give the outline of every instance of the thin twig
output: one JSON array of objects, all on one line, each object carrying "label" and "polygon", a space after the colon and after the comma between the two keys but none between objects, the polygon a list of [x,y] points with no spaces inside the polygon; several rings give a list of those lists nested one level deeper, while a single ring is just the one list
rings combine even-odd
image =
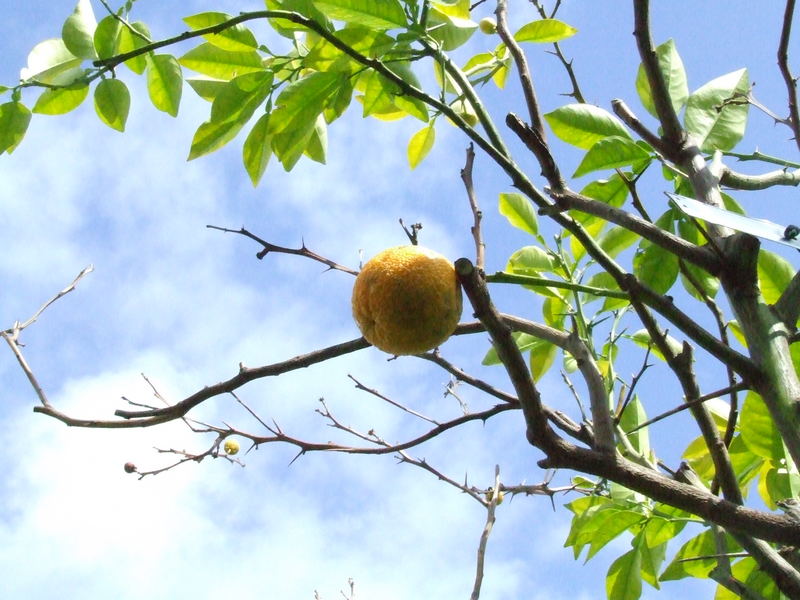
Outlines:
[{"label": "thin twig", "polygon": [[480,538],[477,555],[476,575],[470,600],[478,600],[480,596],[480,592],[484,574],[485,555],[489,537],[491,533],[495,519],[495,511],[498,503],[500,491],[500,473],[499,464],[495,468],[495,483],[493,488],[495,492],[492,496],[488,504],[486,522]]},{"label": "thin twig", "polygon": [[779,69],[784,80],[787,91],[789,112],[790,116],[790,123],[794,136],[795,142],[800,150],[800,108],[798,108],[797,87],[797,81],[790,71],[788,60],[788,50],[795,7],[795,0],[787,0],[784,13],[783,22],[777,55]]},{"label": "thin twig", "polygon": [[471,142],[467,148],[465,165],[460,172],[461,178],[465,187],[474,221],[471,230],[476,249],[476,267],[483,270],[485,262],[485,244],[482,237],[481,223],[483,214],[478,205],[473,183],[473,170],[475,155],[474,146]]}]

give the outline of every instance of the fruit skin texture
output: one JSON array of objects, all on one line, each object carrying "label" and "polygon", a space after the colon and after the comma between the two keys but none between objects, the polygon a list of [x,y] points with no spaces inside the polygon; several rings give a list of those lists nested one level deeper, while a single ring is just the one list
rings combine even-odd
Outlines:
[{"label": "fruit skin texture", "polygon": [[497,25],[495,19],[490,17],[486,17],[480,20],[479,25],[480,30],[485,34],[490,35],[496,33]]},{"label": "fruit skin texture", "polygon": [[226,454],[230,455],[234,455],[238,453],[240,448],[239,443],[235,440],[229,439],[225,441],[223,448]]},{"label": "fruit skin texture", "polygon": [[419,246],[399,246],[387,249],[377,254],[363,267],[357,278],[353,289],[352,304],[353,317],[366,340],[381,350],[394,355],[412,355],[429,351],[444,342],[455,330],[462,312],[462,294],[453,264],[440,254]]}]

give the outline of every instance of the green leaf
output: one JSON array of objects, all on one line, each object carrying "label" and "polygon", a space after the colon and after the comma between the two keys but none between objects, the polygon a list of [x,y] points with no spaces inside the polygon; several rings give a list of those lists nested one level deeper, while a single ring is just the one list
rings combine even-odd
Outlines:
[{"label": "green leaf", "polygon": [[524,195],[517,193],[501,193],[499,196],[499,213],[506,217],[511,225],[534,236],[538,236],[538,224],[536,212],[531,202]]},{"label": "green leaf", "polygon": [[610,136],[596,142],[586,154],[572,177],[579,177],[593,171],[605,169],[609,169],[632,165],[650,159],[650,152],[643,142],[634,142],[628,138],[616,136]]},{"label": "green leaf", "polygon": [[527,24],[521,27],[514,35],[514,39],[518,42],[530,42],[545,43],[556,42],[570,37],[576,34],[578,30],[556,19],[541,19]]},{"label": "green leaf", "polygon": [[[650,348],[652,354],[663,360],[666,360],[664,356],[656,345],[652,342],[652,338],[645,328],[625,337],[628,337],[637,345],[643,348]],[[666,338],[667,344],[673,353],[677,354],[681,352],[684,347],[676,339],[667,334]]]},{"label": "green leaf", "polygon": [[276,101],[277,108],[273,113],[270,126],[270,133],[275,134],[302,127],[306,128],[312,127],[316,118],[323,110],[327,101],[338,89],[346,75],[338,73],[330,73],[316,72],[294,82],[284,88],[279,95]]},{"label": "green leaf", "polygon": [[94,43],[94,34],[97,24],[90,0],[79,0],[73,12],[66,20],[62,27],[62,37],[65,45],[72,54],[80,58],[89,59],[97,58]]},{"label": "green leaf", "polygon": [[228,121],[218,122],[206,121],[199,126],[193,138],[187,160],[191,160],[210,153],[217,150],[225,145],[235,137],[244,125],[244,121]]},{"label": "green leaf", "polygon": [[782,439],[764,402],[758,394],[751,391],[746,395],[738,424],[742,439],[748,450],[756,455],[770,460],[777,463],[785,457]]},{"label": "green leaf", "polygon": [[405,28],[407,24],[405,12],[402,6],[398,0],[314,0],[314,5],[329,18],[362,25],[372,29],[383,30],[398,28]]},{"label": "green leaf", "polygon": [[622,122],[613,115],[601,108],[593,105],[581,103],[566,105],[544,115],[554,134],[563,141],[572,145],[588,150],[599,141],[610,136],[632,139]]},{"label": "green leaf", "polygon": [[436,6],[432,6],[428,15],[428,34],[440,44],[442,49],[446,51],[450,51],[455,49],[467,42],[478,27],[477,23],[467,18],[463,18],[447,14],[439,10]]},{"label": "green leaf", "polygon": [[[701,301],[705,301],[706,298],[714,298],[719,290],[719,279],[715,277],[703,269],[686,261],[683,267],[690,277],[688,277],[681,271],[681,279],[684,287],[692,296]],[[696,245],[704,245],[706,241],[693,221],[681,218],[678,222],[678,231],[682,238]]]},{"label": "green leaf", "polygon": [[[137,50],[149,43],[150,35],[149,27],[142,22],[133,22],[130,27],[138,33],[138,35],[134,33],[127,27],[123,27],[119,30],[118,53],[123,54]],[[141,75],[145,71],[147,64],[145,55],[140,55],[127,60],[124,64],[135,73]]]},{"label": "green leaf", "polygon": [[435,128],[433,122],[414,134],[409,141],[407,151],[408,161],[411,169],[414,169],[427,155],[433,146],[435,141]]},{"label": "green leaf", "polygon": [[544,340],[537,340],[537,343],[531,347],[530,354],[530,359],[529,363],[532,377],[535,382],[540,380],[541,377],[547,372],[554,362],[558,349],[558,347],[551,343]]},{"label": "green leaf", "polygon": [[655,547],[666,543],[676,537],[683,530],[687,523],[683,520],[671,519],[655,516],[651,516],[648,520],[644,530],[644,534],[646,543],[649,547]]},{"label": "green leaf", "polygon": [[0,154],[7,151],[10,155],[23,139],[28,127],[31,117],[31,113],[29,109],[20,102],[12,101],[0,105]]},{"label": "green leaf", "polygon": [[741,69],[715,79],[704,85],[689,96],[685,114],[685,126],[689,133],[697,139],[702,150],[708,152],[719,149],[723,151],[730,150],[742,139],[746,126],[749,104],[747,100],[749,89],[749,82],[747,70]]},{"label": "green leaf", "polygon": [[794,275],[794,270],[790,263],[780,256],[772,252],[761,249],[759,253],[758,260],[758,273],[759,285],[766,304],[774,304],[779,298],[788,285]]},{"label": "green leaf", "polygon": [[177,116],[182,93],[183,83],[181,67],[172,55],[164,54],[153,55],[148,59],[147,82],[149,96],[153,104],[157,109],[167,113],[173,117]]},{"label": "green leaf", "polygon": [[[258,48],[258,43],[252,32],[240,22],[239,24],[226,28],[215,34],[206,34],[202,37],[213,45],[223,50],[234,52],[248,52]],[[221,12],[205,12],[182,18],[184,22],[193,30],[197,30],[221,24],[233,18],[232,16]]]},{"label": "green leaf", "polygon": [[213,100],[210,117],[211,122],[238,121],[247,121],[264,101],[270,93],[273,80],[273,73],[266,71],[260,71],[243,75],[236,77],[222,87]]},{"label": "green leaf", "polygon": [[[679,272],[679,264],[677,256],[665,249],[647,240],[642,240],[633,261],[634,273],[642,282],[659,294],[665,294],[672,286],[676,280]],[[668,210],[657,219],[655,225],[664,230],[670,232],[674,231],[673,222],[674,216],[672,210]]]},{"label": "green leaf", "polygon": [[112,15],[108,15],[99,22],[94,32],[93,41],[94,46],[97,56],[101,59],[108,58],[117,55],[120,37],[120,31],[123,26],[121,22]]},{"label": "green leaf", "polygon": [[[521,353],[526,352],[541,342],[540,339],[528,334],[517,332],[513,332],[512,336]],[[482,365],[486,366],[497,365],[501,363],[494,347],[492,346],[482,361]]]},{"label": "green leaf", "polygon": [[182,56],[178,61],[182,66],[216,79],[229,80],[239,75],[265,70],[258,52],[253,51],[245,52],[232,52],[221,49],[210,43],[206,42],[194,48]]},{"label": "green leaf", "polygon": [[[709,529],[687,541],[679,550],[674,557],[672,562],[661,575],[661,581],[667,581],[681,579],[687,577],[708,578],[710,572],[717,564],[717,560],[713,556],[717,555],[717,550],[713,531]],[[700,558],[708,555],[709,558]]]},{"label": "green leaf", "polygon": [[640,454],[648,458],[651,450],[649,439],[648,428],[635,429],[647,421],[647,416],[643,405],[636,394],[627,405],[622,415],[617,417],[619,425],[623,432],[627,432],[636,429],[633,433],[627,434],[628,440],[633,448]]},{"label": "green leaf", "polygon": [[470,18],[471,5],[470,0],[432,0],[431,5],[441,12],[448,15],[466,19]]},{"label": "green leaf", "polygon": [[641,557],[641,566],[640,575],[642,579],[657,589],[660,589],[658,574],[666,555],[666,543],[655,546],[651,546],[645,543],[643,533],[641,532],[635,536],[633,543],[635,548],[639,553]]},{"label": "green leaf", "polygon": [[200,76],[195,78],[187,78],[186,81],[198,95],[205,100],[212,102],[220,91],[229,83],[227,81]]},{"label": "green leaf", "polygon": [[[683,63],[676,49],[674,40],[670,39],[656,48],[659,67],[665,82],[672,106],[676,113],[680,111],[686,103],[688,96],[688,87],[687,78]],[[655,108],[649,83],[643,66],[640,64],[636,79],[636,89],[643,105],[647,111],[654,116],[658,116]]]},{"label": "green leaf", "polygon": [[590,547],[586,559],[587,561],[595,555],[600,549],[635,525],[643,521],[646,518],[639,512],[627,510],[608,509],[596,513],[591,520],[591,526],[594,530],[591,536]]},{"label": "green leaf", "polygon": [[27,59],[27,67],[21,70],[20,77],[23,81],[32,80],[49,85],[58,86],[70,85],[84,75],[81,68],[82,60],[71,53],[61,39],[50,39],[37,44],[30,52]]},{"label": "green leaf", "polygon": [[534,246],[526,246],[513,253],[508,262],[506,270],[513,273],[536,275],[543,271],[548,272],[553,272],[559,269],[558,263],[551,255],[541,248]]},{"label": "green leaf", "polygon": [[[332,31],[333,27],[330,21],[314,4],[313,0],[265,0],[266,9],[272,10],[279,9],[294,12],[311,19],[322,26],[326,30]],[[301,25],[285,19],[269,19],[269,22],[273,29],[282,36],[290,39],[294,41],[296,32],[308,32],[307,28]]]},{"label": "green leaf", "polygon": [[[370,58],[381,58],[388,54],[395,44],[395,39],[383,32],[373,30],[360,26],[349,26],[336,32],[336,37],[348,47]],[[341,50],[322,37],[313,45],[304,58],[303,63],[306,67],[319,71],[344,71],[353,72],[361,68],[359,64]]]},{"label": "green leaf", "polygon": [[271,138],[268,134],[268,129],[270,114],[264,114],[258,119],[245,140],[243,148],[243,162],[247,172],[254,186],[257,186],[267,166],[270,157],[272,153],[271,146]]},{"label": "green leaf", "polygon": [[303,154],[318,163],[325,164],[327,153],[327,127],[323,116],[319,115],[315,123],[313,131],[303,152]]},{"label": "green leaf", "polygon": [[613,258],[617,256],[618,254],[632,245],[639,239],[638,235],[624,227],[618,226],[613,226],[600,238],[599,243],[600,247]]},{"label": "green leaf", "polygon": [[606,591],[608,599],[619,600],[637,600],[641,597],[642,586],[640,573],[641,569],[641,555],[636,549],[632,549],[616,559],[609,568],[606,578]]},{"label": "green leaf", "polygon": [[80,83],[66,88],[53,88],[47,89],[42,93],[33,107],[32,112],[41,114],[58,115],[67,113],[79,106],[88,95],[89,88],[87,84]]},{"label": "green leaf", "polygon": [[125,131],[125,126],[129,111],[130,105],[130,94],[126,85],[120,79],[104,79],[95,87],[94,98],[95,110],[102,121],[111,128],[121,132]]}]

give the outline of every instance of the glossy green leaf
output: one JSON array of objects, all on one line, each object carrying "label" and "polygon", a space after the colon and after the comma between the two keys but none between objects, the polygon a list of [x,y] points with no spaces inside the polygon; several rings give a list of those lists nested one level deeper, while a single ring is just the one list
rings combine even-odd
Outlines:
[{"label": "glossy green leaf", "polygon": [[[135,22],[130,25],[136,34],[127,27],[123,27],[119,30],[118,51],[121,54],[131,52],[147,45],[150,38],[150,31],[146,24],[142,22]],[[146,55],[139,55],[127,60],[124,64],[134,72],[138,74],[143,74],[147,66]]]},{"label": "glossy green leaf", "polygon": [[514,35],[516,42],[527,42],[546,43],[557,42],[567,38],[571,37],[577,33],[577,29],[556,19],[543,19],[531,22],[521,27]]},{"label": "glossy green leaf", "polygon": [[610,136],[614,136],[631,139],[630,135],[622,123],[615,116],[601,108],[590,104],[569,104],[544,115],[554,134],[563,141],[572,145],[588,150],[599,141]]},{"label": "glossy green leaf", "polygon": [[120,36],[120,31],[123,26],[121,22],[112,15],[108,15],[99,22],[94,32],[93,38],[93,42],[96,54],[99,58],[104,59],[114,56],[118,51]]},{"label": "glossy green leaf", "polygon": [[[679,265],[677,256],[665,249],[647,240],[642,240],[633,261],[634,273],[642,282],[659,294],[665,294],[672,286],[676,280],[679,272]],[[670,209],[657,218],[655,225],[669,232],[674,232],[673,222],[674,216]]]},{"label": "glossy green leaf", "polygon": [[741,140],[744,134],[747,120],[749,103],[746,98],[749,91],[749,80],[747,70],[741,69],[717,78],[704,85],[688,97],[685,115],[685,125],[687,130],[699,143],[702,150],[709,152],[719,149],[723,151],[730,150]]},{"label": "glossy green leaf", "polygon": [[640,573],[641,569],[641,555],[635,548],[618,557],[611,565],[606,576],[606,589],[607,597],[614,600],[637,600],[641,596],[642,586]]},{"label": "glossy green leaf", "polygon": [[303,152],[303,154],[318,163],[325,164],[327,155],[327,127],[323,116],[319,115],[315,123],[313,131]]},{"label": "glossy green leaf", "polygon": [[775,253],[763,249],[759,251],[758,262],[758,274],[759,286],[765,301],[769,304],[774,304],[779,298],[788,285],[794,275],[794,269],[788,261]]},{"label": "glossy green leaf", "polygon": [[[674,40],[670,39],[656,48],[659,67],[665,82],[672,106],[676,113],[680,111],[686,103],[689,93],[686,72],[682,61],[677,51]],[[650,114],[657,116],[648,79],[642,65],[640,64],[636,79],[636,89],[643,105]]]},{"label": "glossy green leaf", "polygon": [[640,512],[625,510],[608,509],[597,513],[592,520],[594,530],[591,536],[590,546],[586,559],[587,561],[606,545],[635,525],[643,521],[645,517]]},{"label": "glossy green leaf", "polygon": [[[316,119],[300,123],[295,127],[278,132],[273,134],[272,145],[273,151],[285,170],[289,172],[303,155],[311,139],[315,132],[316,124]],[[278,115],[274,112],[270,121],[270,131],[272,128],[272,124]]]},{"label": "glossy green leaf", "polygon": [[405,12],[399,0],[315,0],[314,5],[329,18],[362,25],[372,29],[383,30],[398,28],[405,28],[407,24]]},{"label": "glossy green leaf", "polygon": [[148,57],[147,82],[148,92],[152,103],[158,109],[174,117],[178,115],[183,86],[182,70],[176,59],[172,55],[164,54],[159,54]]},{"label": "glossy green leaf", "polygon": [[[541,342],[541,339],[528,334],[517,332],[515,332],[511,335],[520,351],[520,352],[525,353]],[[500,360],[493,345],[487,353],[482,361],[482,365],[487,366],[496,365],[500,365]]]},{"label": "glossy green leaf", "polygon": [[637,429],[639,426],[647,421],[647,416],[643,405],[635,393],[631,400],[627,405],[623,413],[617,416],[618,423],[623,432],[634,431],[627,435],[628,440],[633,448],[641,455],[648,457],[651,450],[648,429],[646,428]]},{"label": "glossy green leaf", "polygon": [[[665,360],[664,356],[656,345],[652,343],[652,338],[646,329],[641,329],[627,337],[639,346],[643,348],[650,348],[651,353],[662,360]],[[681,352],[683,347],[681,343],[671,336],[667,334],[666,338],[667,344],[673,353],[677,354]]]},{"label": "glossy green leaf", "polygon": [[54,86],[63,86],[71,84],[84,75],[81,66],[83,61],[71,53],[61,39],[50,39],[37,44],[28,55],[27,66],[21,70],[20,77],[23,81],[32,80]]},{"label": "glossy green leaf", "polygon": [[73,12],[66,20],[62,27],[62,38],[67,49],[75,56],[86,59],[93,59],[97,57],[94,44],[94,34],[97,24],[90,0],[79,0]]},{"label": "glossy green leaf", "polygon": [[470,18],[471,0],[431,0],[430,5],[445,14],[466,19]]},{"label": "glossy green leaf", "polygon": [[783,459],[785,455],[782,440],[768,409],[760,396],[753,392],[748,392],[745,398],[738,424],[743,442],[750,451],[756,455],[770,460],[776,463]]},{"label": "glossy green leaf", "polygon": [[537,246],[526,246],[513,253],[508,262],[506,270],[513,273],[536,275],[543,271],[546,272],[553,272],[559,268],[558,264],[554,258],[548,252]]},{"label": "glossy green leaf", "polygon": [[[385,33],[360,26],[349,26],[336,32],[336,37],[350,48],[363,55],[372,58],[382,58],[392,49],[396,42],[393,38]],[[348,55],[325,39],[320,37],[318,41],[311,47],[304,59],[304,66],[319,71],[345,71],[352,72],[361,69],[360,65]]]},{"label": "glossy green leaf", "polygon": [[276,134],[294,129],[303,128],[308,130],[312,129],[317,116],[321,113],[327,101],[337,90],[345,76],[338,73],[325,73],[317,72],[309,75],[285,87],[279,95],[276,101],[276,109],[273,113],[270,126],[270,134]]},{"label": "glossy green leaf", "polygon": [[[315,6],[314,0],[265,0],[266,9],[273,10],[277,9],[290,11],[311,19],[327,30],[333,29],[329,19]],[[294,41],[296,32],[308,32],[307,28],[290,20],[274,18],[269,20],[271,27],[282,36]]]},{"label": "glossy green leaf", "polygon": [[111,128],[121,132],[124,131],[130,107],[130,94],[126,85],[120,79],[104,79],[96,86],[94,94],[94,103],[96,112],[102,121]]},{"label": "glossy green leaf", "polygon": [[530,356],[529,363],[532,377],[534,381],[539,381],[543,375],[547,372],[552,365],[557,354],[558,347],[551,343],[544,340],[537,340],[537,343],[532,346],[530,350]]},{"label": "glossy green leaf", "polygon": [[447,14],[439,10],[436,6],[432,6],[428,16],[428,34],[440,44],[442,49],[446,51],[451,51],[461,46],[469,40],[478,27],[477,23],[467,18],[463,18]]},{"label": "glossy green leaf", "polygon": [[602,249],[612,257],[616,257],[621,252],[633,245],[636,241],[640,239],[638,235],[626,228],[619,226],[613,226],[599,239],[599,244]]},{"label": "glossy green leaf", "polygon": [[434,144],[435,140],[435,128],[432,123],[414,134],[409,141],[407,151],[407,157],[411,169],[413,169],[427,156]]},{"label": "glossy green leaf", "polygon": [[253,51],[245,52],[232,52],[221,49],[211,43],[207,42],[194,48],[182,56],[178,61],[182,66],[216,79],[229,80],[240,75],[265,70],[258,52]]},{"label": "glossy green leaf", "polygon": [[65,114],[78,107],[88,95],[89,87],[87,84],[78,84],[65,88],[54,88],[46,89],[39,97],[31,112],[42,114],[55,115]]},{"label": "glossy green leaf", "polygon": [[[203,35],[203,38],[213,45],[223,50],[234,52],[248,52],[258,48],[258,43],[252,32],[243,24],[239,24],[223,29],[217,33]],[[184,22],[193,30],[198,30],[222,24],[234,17],[222,12],[204,12],[183,18]]]},{"label": "glossy green leaf", "polygon": [[[713,531],[709,529],[687,541],[679,550],[674,557],[671,563],[661,575],[661,581],[667,581],[681,579],[686,577],[707,578],[712,569],[717,566],[717,560],[712,557],[718,553]],[[706,556],[710,558],[700,558]]]},{"label": "glossy green leaf", "polygon": [[210,78],[203,76],[192,78],[187,78],[186,81],[198,95],[206,101],[213,102],[217,95],[229,82],[222,80]]},{"label": "glossy green leaf", "polygon": [[206,121],[199,126],[194,135],[187,160],[191,160],[210,153],[219,149],[225,145],[235,137],[244,125],[244,121],[228,121],[218,122]]},{"label": "glossy green leaf", "polygon": [[655,516],[651,516],[648,520],[644,530],[644,534],[646,543],[649,547],[655,547],[666,543],[678,536],[687,524],[685,520],[671,519]]},{"label": "glossy green leaf", "polygon": [[0,154],[8,152],[10,155],[23,139],[28,127],[31,117],[31,113],[29,109],[20,102],[12,101],[0,105]]},{"label": "glossy green leaf", "polygon": [[249,120],[259,106],[263,103],[270,93],[273,81],[273,73],[266,71],[260,71],[239,76],[226,83],[219,91],[213,101],[210,116],[210,120],[214,122]]},{"label": "glossy green leaf", "polygon": [[536,211],[528,198],[518,193],[501,193],[499,196],[499,211],[509,222],[513,226],[534,236],[538,235],[538,224]]},{"label": "glossy green leaf", "polygon": [[643,142],[635,142],[628,138],[616,136],[611,136],[597,141],[586,154],[573,175],[573,177],[579,177],[588,173],[599,170],[612,169],[635,164],[650,159],[650,151]]},{"label": "glossy green leaf", "polygon": [[245,140],[243,148],[243,162],[247,172],[254,186],[258,185],[266,169],[270,157],[272,153],[271,144],[271,136],[268,135],[268,129],[270,114],[264,114],[258,119]]}]

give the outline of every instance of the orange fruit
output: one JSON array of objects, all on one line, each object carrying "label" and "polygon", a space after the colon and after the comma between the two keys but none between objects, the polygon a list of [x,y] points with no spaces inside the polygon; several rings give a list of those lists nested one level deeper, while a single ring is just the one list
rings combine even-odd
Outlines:
[{"label": "orange fruit", "polygon": [[452,262],[434,251],[418,246],[409,245],[390,248],[375,255],[363,268],[357,277],[353,290],[352,307],[354,319],[366,340],[381,350],[394,355],[408,355],[426,352],[443,343],[456,329],[462,310],[462,297],[459,283]]}]

